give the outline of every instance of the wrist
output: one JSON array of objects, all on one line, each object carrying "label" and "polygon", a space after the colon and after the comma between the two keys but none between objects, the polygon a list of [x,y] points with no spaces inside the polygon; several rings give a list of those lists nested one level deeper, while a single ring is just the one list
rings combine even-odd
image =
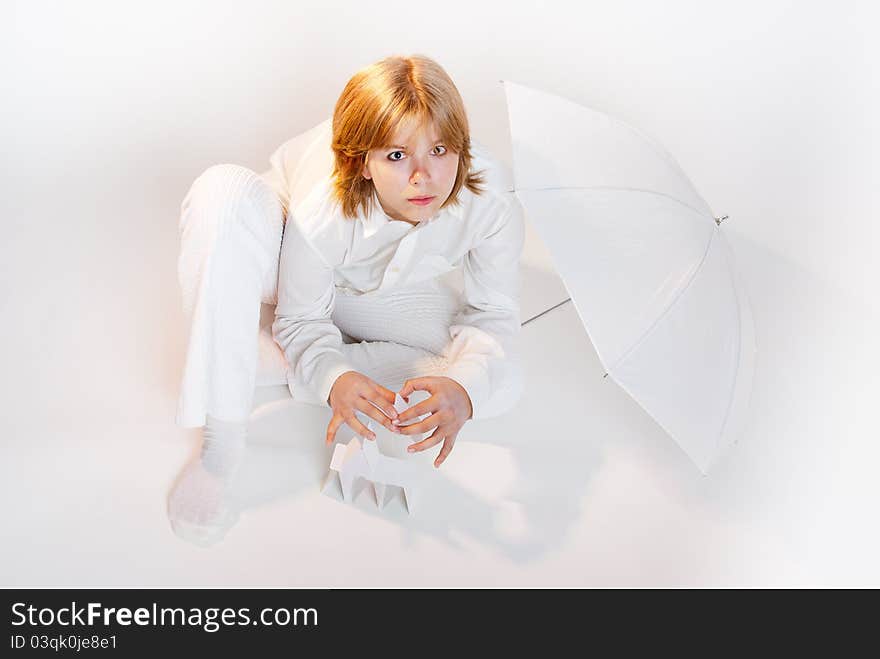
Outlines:
[{"label": "wrist", "polygon": [[348,373],[353,373],[356,371],[350,370],[346,370],[338,375],[333,381],[328,394],[327,400],[327,404],[332,407],[331,398],[332,400],[332,394],[337,384],[342,378],[342,377]]},{"label": "wrist", "polygon": [[461,394],[461,398],[465,401],[466,415],[466,420],[470,420],[473,415],[473,404],[469,394],[466,389],[462,384],[451,378],[447,378],[450,382],[454,383]]}]

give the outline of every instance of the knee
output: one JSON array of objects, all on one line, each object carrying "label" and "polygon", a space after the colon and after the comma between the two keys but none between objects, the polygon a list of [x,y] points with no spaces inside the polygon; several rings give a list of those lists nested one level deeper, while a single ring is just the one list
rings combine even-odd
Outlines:
[{"label": "knee", "polygon": [[181,229],[188,223],[191,216],[197,213],[200,217],[199,223],[214,223],[222,227],[232,222],[247,222],[249,217],[256,217],[262,227],[279,231],[283,229],[283,212],[280,201],[276,193],[262,177],[251,169],[235,164],[217,164],[208,168],[198,176],[192,184],[181,206]]},{"label": "knee", "polygon": [[246,191],[254,181],[261,180],[258,174],[249,168],[234,164],[232,163],[211,165],[196,178],[192,185],[192,191],[198,195],[214,193],[229,194],[240,194]]}]

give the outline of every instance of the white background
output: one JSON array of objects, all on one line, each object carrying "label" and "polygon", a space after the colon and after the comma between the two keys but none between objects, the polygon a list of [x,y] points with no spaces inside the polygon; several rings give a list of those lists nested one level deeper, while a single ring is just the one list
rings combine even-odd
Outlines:
[{"label": "white background", "polygon": [[[333,2],[178,2],[3,2],[0,24],[3,316],[2,506],[6,522],[0,531],[0,584],[5,585],[539,585],[880,585],[878,514],[878,300],[878,47],[871,31],[877,24],[868,2]],[[172,536],[164,516],[164,495],[198,435],[172,425],[186,336],[176,279],[178,205],[195,177],[213,163],[234,162],[262,172],[274,147],[327,117],[350,74],[385,55],[425,53],[446,67],[465,98],[473,135],[510,160],[501,79],[527,84],[613,114],[654,136],[671,152],[727,227],[755,308],[759,353],[753,428],[718,471],[703,480],[652,420],[620,391],[602,384],[599,363],[569,303],[525,328],[531,344],[529,394],[517,414],[473,428],[443,467],[439,492],[415,520],[315,494],[322,466],[319,442],[324,411],[284,407],[275,422],[287,435],[255,430],[251,468],[267,482],[258,451],[269,451],[280,487],[259,494],[223,544],[205,553]],[[529,299],[559,302],[558,281],[532,281]]]}]

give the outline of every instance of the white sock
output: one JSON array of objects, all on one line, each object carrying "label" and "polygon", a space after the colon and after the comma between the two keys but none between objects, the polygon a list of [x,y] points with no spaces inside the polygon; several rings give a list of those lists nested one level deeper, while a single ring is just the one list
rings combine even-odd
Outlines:
[{"label": "white sock", "polygon": [[237,520],[238,514],[235,503],[231,499],[231,485],[240,465],[245,449],[248,422],[226,422],[208,416],[202,430],[203,440],[200,455],[185,466],[169,496],[168,503],[168,516],[175,534],[200,546],[208,546],[220,540]]},{"label": "white sock", "polygon": [[206,424],[203,428],[203,440],[200,457],[202,462],[207,470],[222,477],[232,477],[239,466],[244,453],[247,433],[247,421],[235,422],[228,422],[219,420],[207,415]]}]

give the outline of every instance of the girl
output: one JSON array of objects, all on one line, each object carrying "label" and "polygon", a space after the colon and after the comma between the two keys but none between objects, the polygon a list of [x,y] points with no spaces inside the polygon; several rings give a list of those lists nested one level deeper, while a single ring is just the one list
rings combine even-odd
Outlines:
[{"label": "girl", "polygon": [[[294,400],[329,406],[332,412],[325,439],[330,444],[343,423],[366,439],[376,439],[356,413],[402,435],[432,433],[409,449],[420,452],[443,442],[434,466],[446,460],[463,425],[470,419],[493,417],[510,409],[522,394],[523,380],[515,346],[519,333],[519,264],[524,232],[522,208],[500,182],[500,168],[479,145],[472,145],[463,101],[451,79],[437,63],[424,56],[393,56],[362,69],[349,80],[337,102],[332,119],[285,143],[270,158],[271,170],[262,176],[235,164],[210,167],[194,183],[182,205],[179,274],[191,332],[177,416],[178,426],[204,428],[201,455],[185,468],[169,499],[169,515],[175,531],[206,545],[238,517],[223,499],[242,456],[257,374],[260,303],[277,304],[271,332],[288,366],[286,380]],[[396,390],[405,400],[416,389],[430,395],[398,415],[393,405]]]}]

